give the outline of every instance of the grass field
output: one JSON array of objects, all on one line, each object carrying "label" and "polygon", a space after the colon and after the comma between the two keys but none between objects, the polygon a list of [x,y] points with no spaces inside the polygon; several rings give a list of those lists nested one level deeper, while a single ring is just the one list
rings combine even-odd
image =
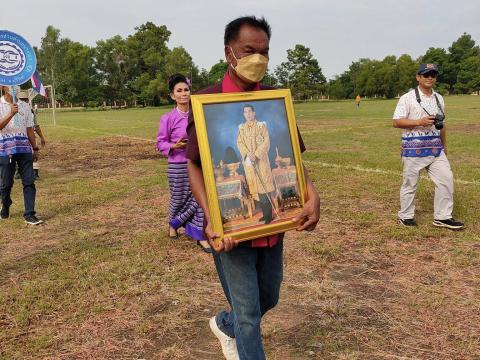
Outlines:
[{"label": "grass field", "polygon": [[[169,108],[153,109],[58,113],[56,128],[46,121],[42,125],[47,137],[47,148],[42,150],[41,179],[37,184],[37,211],[47,224],[34,228],[24,226],[22,219],[23,205],[19,183],[15,185],[11,220],[0,222],[0,359],[222,359],[218,343],[208,329],[208,319],[226,305],[211,259],[184,237],[174,243],[168,238],[166,221],[168,198],[165,160],[153,151],[159,116]],[[407,229],[395,224],[402,167],[399,155],[400,130],[392,128],[391,118],[396,101],[364,101],[357,111],[352,101],[297,104],[296,116],[307,147],[303,158],[322,197],[322,218],[315,232],[286,234],[284,283],[279,305],[263,319],[263,334],[268,359],[480,359],[480,125],[478,121],[480,97],[446,97],[448,126],[449,157],[456,180],[454,216],[468,224],[460,233],[432,227],[434,183],[423,177],[417,193],[417,229]]]}]

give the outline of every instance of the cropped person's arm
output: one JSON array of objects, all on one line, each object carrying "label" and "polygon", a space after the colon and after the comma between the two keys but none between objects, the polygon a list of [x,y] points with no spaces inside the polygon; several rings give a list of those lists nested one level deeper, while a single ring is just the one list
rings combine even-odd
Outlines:
[{"label": "cropped person's arm", "polygon": [[448,155],[447,143],[446,136],[446,129],[445,124],[444,126],[440,131],[440,136],[441,140],[444,150],[445,155]]},{"label": "cropped person's arm", "polygon": [[213,241],[220,236],[212,230],[211,221],[204,181],[202,168],[199,164],[189,159],[188,162],[188,171],[191,191],[195,199],[203,210],[206,224],[204,231],[210,244],[215,250],[216,252],[229,251],[237,245],[237,242],[228,237],[225,237],[218,247]]},{"label": "cropped person's arm", "polygon": [[423,118],[415,120],[408,119],[404,118],[398,119],[393,119],[393,127],[397,128],[408,129],[414,128],[420,126],[424,126],[424,127],[433,125],[434,121],[434,116],[428,116]]},{"label": "cropped person's arm", "polygon": [[300,214],[293,219],[294,222],[298,222],[297,231],[313,231],[315,228],[320,218],[320,197],[311,180],[309,176],[308,171],[304,165],[304,171],[307,190],[306,197],[306,201],[304,205],[303,209]]},{"label": "cropped person's arm", "polygon": [[210,222],[210,215],[203,176],[203,172],[201,167],[194,161],[188,160],[188,172],[191,190],[194,197],[196,201],[200,206],[203,210],[206,222]]},{"label": "cropped person's arm", "polygon": [[38,149],[36,141],[35,133],[32,127],[28,127],[26,128],[27,132],[27,136],[31,145],[33,149]]},{"label": "cropped person's arm", "polygon": [[172,148],[174,144],[170,142],[170,132],[168,128],[168,115],[163,115],[161,118],[157,135],[157,142],[156,147],[158,152],[162,153],[163,155],[168,156],[170,151]]},{"label": "cropped person's arm", "polygon": [[41,128],[40,125],[35,125],[34,130],[39,136],[41,140],[41,143],[42,147],[45,147],[46,143],[46,141]]},{"label": "cropped person's arm", "polygon": [[11,105],[11,112],[5,116],[0,119],[0,130],[1,130],[7,126],[10,121],[15,115],[18,111],[18,107],[16,104],[12,104],[14,105]]},{"label": "cropped person's arm", "polygon": [[34,161],[38,161],[38,150],[39,150],[37,146],[35,134],[33,127],[28,127],[26,128],[27,132],[27,136],[32,147],[33,151],[33,157]]}]

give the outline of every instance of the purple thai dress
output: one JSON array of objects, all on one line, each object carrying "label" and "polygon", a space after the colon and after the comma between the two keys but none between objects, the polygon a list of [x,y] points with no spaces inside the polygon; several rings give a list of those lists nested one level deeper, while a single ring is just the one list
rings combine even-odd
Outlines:
[{"label": "purple thai dress", "polygon": [[169,183],[170,196],[169,213],[169,223],[175,230],[184,226],[186,235],[195,240],[205,240],[203,229],[203,221],[204,215],[202,209],[195,200],[190,189],[187,166],[186,149],[172,149],[172,147],[179,139],[187,139],[187,135],[186,130],[188,122],[188,114],[174,108],[173,110],[163,115],[160,120],[159,129],[157,137],[157,150],[168,157],[168,165],[167,176]]}]

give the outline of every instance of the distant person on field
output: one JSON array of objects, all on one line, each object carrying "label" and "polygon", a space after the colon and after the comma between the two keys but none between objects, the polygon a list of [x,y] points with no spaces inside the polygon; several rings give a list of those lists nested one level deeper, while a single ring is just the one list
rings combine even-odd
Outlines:
[{"label": "distant person on field", "polygon": [[401,154],[403,163],[403,181],[400,191],[400,202],[401,208],[398,214],[399,222],[406,226],[418,226],[414,217],[415,205],[415,196],[421,170],[426,169],[435,186],[434,209],[434,217],[433,226],[442,227],[456,230],[464,227],[463,223],[452,218],[454,185],[453,176],[447,156],[446,127],[443,119],[445,106],[443,97],[433,90],[439,72],[435,64],[420,64],[416,77],[418,86],[401,97],[398,103],[393,116],[393,123],[394,127],[403,129]]},{"label": "distant person on field", "polygon": [[355,99],[356,105],[357,109],[358,108],[360,107],[361,97],[360,95],[357,95]]},{"label": "distant person on field", "polygon": [[186,235],[196,241],[203,251],[211,254],[211,249],[209,244],[204,237],[203,228],[203,210],[197,203],[194,198],[190,189],[188,174],[186,153],[187,137],[186,129],[187,127],[190,108],[189,104],[190,100],[190,88],[189,83],[185,76],[179,74],[175,74],[170,77],[168,84],[171,98],[175,101],[176,105],[174,109],[161,117],[157,137],[157,150],[168,157],[168,166],[167,175],[169,183],[170,194],[169,213],[169,237],[176,240],[179,236],[177,231],[180,227],[184,227]]},{"label": "distant person on field", "polygon": [[[15,105],[8,86],[4,86],[2,89],[5,95],[0,98],[0,189],[2,204],[0,215],[1,220],[8,219],[10,214],[10,206],[12,205],[11,192],[13,186],[15,170],[17,166],[22,180],[25,210],[24,217],[26,223],[32,225],[37,225],[44,222],[35,216],[35,200],[36,196],[35,179],[33,168],[33,162],[38,156],[39,147],[37,147],[34,132],[33,114],[29,105],[21,100]],[[19,87],[14,93],[18,93]]]}]

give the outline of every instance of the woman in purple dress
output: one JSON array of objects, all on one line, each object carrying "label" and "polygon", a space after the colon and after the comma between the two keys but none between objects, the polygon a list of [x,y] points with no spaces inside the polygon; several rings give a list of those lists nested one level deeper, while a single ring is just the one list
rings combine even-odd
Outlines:
[{"label": "woman in purple dress", "polygon": [[186,235],[196,241],[203,251],[211,254],[211,249],[204,236],[203,229],[203,211],[194,198],[190,190],[187,166],[186,150],[187,138],[186,128],[188,123],[188,117],[190,109],[190,90],[189,83],[185,76],[178,74],[170,76],[169,83],[170,96],[177,103],[175,108],[161,117],[157,139],[157,150],[168,157],[168,168],[167,175],[169,183],[170,194],[169,213],[169,235],[173,240],[178,238],[178,229],[184,226]]}]

